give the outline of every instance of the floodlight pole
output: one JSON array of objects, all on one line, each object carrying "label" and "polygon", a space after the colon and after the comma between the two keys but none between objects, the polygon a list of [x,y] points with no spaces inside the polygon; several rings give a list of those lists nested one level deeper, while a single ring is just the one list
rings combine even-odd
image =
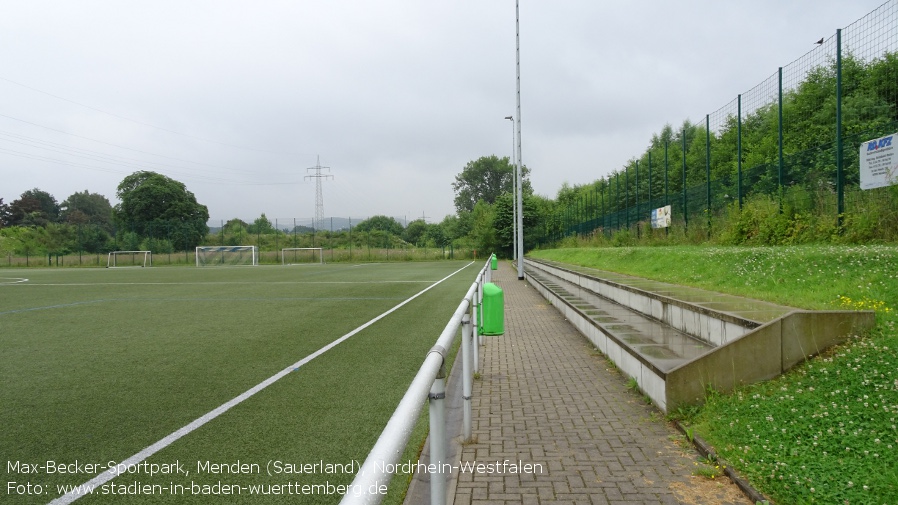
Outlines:
[{"label": "floodlight pole", "polygon": [[512,125],[512,155],[513,177],[513,220],[512,224],[513,232],[513,260],[517,261],[518,256],[517,241],[517,205],[516,201],[517,189],[517,171],[515,150],[516,148],[515,121],[513,116],[506,116],[505,119],[511,121]]},{"label": "floodlight pole", "polygon": [[516,159],[517,169],[516,179],[517,193],[517,234],[518,258],[517,260],[518,280],[524,280],[523,265],[524,248],[523,243],[522,191],[522,164],[521,141],[521,104],[520,81],[520,40],[519,17],[519,0],[516,0],[516,66],[517,80],[516,78],[517,91],[516,95],[517,101],[517,111],[516,115],[517,125],[517,155]]}]

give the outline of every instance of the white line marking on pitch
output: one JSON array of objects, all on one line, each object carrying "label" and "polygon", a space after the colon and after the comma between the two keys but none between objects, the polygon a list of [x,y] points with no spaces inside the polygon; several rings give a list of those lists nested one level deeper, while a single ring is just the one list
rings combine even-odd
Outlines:
[{"label": "white line marking on pitch", "polygon": [[[290,373],[326,352],[344,341],[374,324],[474,263],[471,262],[460,269],[448,275],[378,316],[295,363],[289,366],[229,401],[212,410],[188,424],[156,442],[134,455],[120,462],[120,465],[131,466],[139,463],[183,437],[207,423],[271,385]],[[86,489],[95,489],[116,477],[114,468],[98,475],[66,494],[51,501],[50,505],[60,505],[69,504],[87,494]]]},{"label": "white line marking on pitch", "polygon": [[214,286],[219,285],[227,285],[288,284],[292,285],[311,284],[338,284],[343,285],[347,284],[351,285],[362,284],[422,284],[436,282],[428,280],[385,280],[381,281],[269,281],[213,282],[112,282],[96,283],[92,282],[74,283],[30,283],[27,285],[36,287],[43,286],[135,286],[151,285],[155,286],[182,285],[210,285]]}]

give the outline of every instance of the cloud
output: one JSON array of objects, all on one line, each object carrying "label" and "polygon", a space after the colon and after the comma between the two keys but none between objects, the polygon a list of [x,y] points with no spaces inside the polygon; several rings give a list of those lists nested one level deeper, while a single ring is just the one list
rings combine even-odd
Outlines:
[{"label": "cloud", "polygon": [[[436,221],[453,212],[451,183],[467,162],[484,155],[511,155],[510,123],[502,118],[515,113],[515,31],[513,2],[424,2],[405,0],[363,2],[356,0],[248,3],[223,1],[69,2],[46,0],[11,4],[0,19],[0,97],[0,197],[9,202],[28,189],[39,186],[61,200],[84,188],[114,198],[115,187],[127,173],[150,168],[185,182],[216,219],[314,216],[315,183],[305,177],[319,157],[334,179],[323,181],[325,214],[346,217],[425,215]],[[617,169],[640,152],[665,124],[698,121],[815,46],[813,42],[871,11],[880,1],[866,0],[849,5],[833,0],[737,3],[727,2],[535,2],[521,1],[522,153],[536,191],[552,197],[564,181],[582,185]],[[28,137],[30,145],[14,144],[4,133]]]}]

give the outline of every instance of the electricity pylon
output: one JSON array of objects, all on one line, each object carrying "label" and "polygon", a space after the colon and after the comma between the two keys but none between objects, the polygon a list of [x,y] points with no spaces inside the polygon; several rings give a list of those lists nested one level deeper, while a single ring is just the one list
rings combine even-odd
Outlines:
[{"label": "electricity pylon", "polygon": [[314,227],[315,231],[320,230],[321,221],[323,220],[323,204],[322,179],[333,178],[333,175],[323,174],[321,173],[323,169],[330,170],[330,167],[322,166],[320,164],[320,156],[316,158],[316,166],[307,168],[307,170],[315,171],[310,175],[305,176],[305,179],[314,178],[316,182],[316,202]]}]

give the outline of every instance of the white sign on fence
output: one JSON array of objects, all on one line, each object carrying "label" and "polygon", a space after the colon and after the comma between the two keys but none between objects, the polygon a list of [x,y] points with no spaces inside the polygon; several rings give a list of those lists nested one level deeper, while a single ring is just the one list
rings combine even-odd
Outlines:
[{"label": "white sign on fence", "polygon": [[898,143],[898,132],[897,133],[862,143],[860,147],[860,185],[863,190],[898,184],[898,155],[896,155],[896,143]]},{"label": "white sign on fence", "polygon": [[671,222],[671,206],[667,204],[667,206],[652,210],[651,219],[651,224],[652,228],[665,228],[670,226]]}]

